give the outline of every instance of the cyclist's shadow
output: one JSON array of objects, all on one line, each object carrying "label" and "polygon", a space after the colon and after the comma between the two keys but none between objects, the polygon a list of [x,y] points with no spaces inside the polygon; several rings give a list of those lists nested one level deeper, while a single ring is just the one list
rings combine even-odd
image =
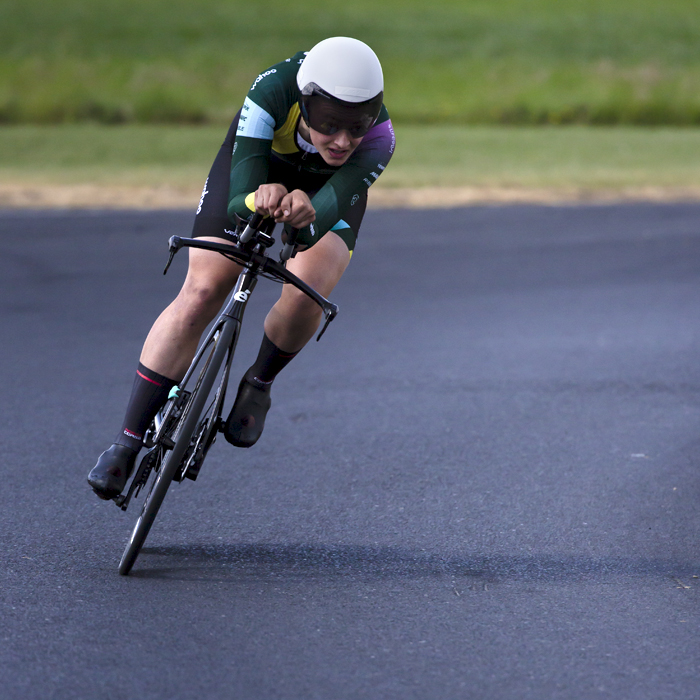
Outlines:
[{"label": "cyclist's shadow", "polygon": [[179,545],[144,547],[140,564],[131,574],[137,576],[176,579],[230,579],[238,577],[249,580],[273,579],[360,577],[374,579],[415,578],[445,574],[480,577],[484,573],[472,562],[450,559],[397,547],[385,546],[262,543],[247,544]]},{"label": "cyclist's shadow", "polygon": [[470,588],[483,588],[495,583],[510,581],[571,582],[635,576],[673,578],[693,575],[696,571],[690,563],[656,559],[612,557],[597,557],[576,554],[486,555],[473,553],[442,555],[438,553],[387,545],[303,544],[290,543],[230,544],[212,544],[156,546],[144,548],[141,559],[130,575],[142,578],[162,578],[187,581],[243,581],[318,580],[341,579],[373,581],[442,578],[450,582],[458,581]]}]

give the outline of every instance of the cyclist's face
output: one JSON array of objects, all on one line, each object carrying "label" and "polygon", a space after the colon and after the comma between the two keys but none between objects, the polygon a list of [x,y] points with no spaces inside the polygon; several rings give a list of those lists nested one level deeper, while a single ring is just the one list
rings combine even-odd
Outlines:
[{"label": "cyclist's face", "polygon": [[343,165],[361,142],[363,137],[352,138],[348,130],[341,130],[331,135],[325,135],[313,129],[309,128],[312,143],[326,163],[332,166],[338,166]]}]

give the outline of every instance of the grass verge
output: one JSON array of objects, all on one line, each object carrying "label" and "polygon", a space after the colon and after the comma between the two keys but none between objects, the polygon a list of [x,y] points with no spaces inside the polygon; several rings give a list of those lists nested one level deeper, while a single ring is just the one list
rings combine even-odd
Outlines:
[{"label": "grass verge", "polygon": [[[424,206],[491,201],[608,201],[612,199],[700,199],[700,129],[684,128],[581,127],[397,126],[397,153],[370,195],[374,204]],[[0,206],[74,206],[195,207],[209,167],[224,136],[225,128],[211,127],[61,125],[57,126],[8,126],[0,128]]]}]

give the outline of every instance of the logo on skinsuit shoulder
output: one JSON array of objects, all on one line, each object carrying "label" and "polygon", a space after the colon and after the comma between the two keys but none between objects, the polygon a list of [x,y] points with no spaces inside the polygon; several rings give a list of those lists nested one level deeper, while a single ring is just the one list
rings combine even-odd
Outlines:
[{"label": "logo on skinsuit shoulder", "polygon": [[266,77],[277,72],[276,69],[271,69],[259,75],[254,82],[251,88],[251,91],[255,89],[258,83],[264,79]]},{"label": "logo on skinsuit shoulder", "polygon": [[358,194],[354,194],[351,200],[351,206],[353,206],[359,200],[359,196]]}]

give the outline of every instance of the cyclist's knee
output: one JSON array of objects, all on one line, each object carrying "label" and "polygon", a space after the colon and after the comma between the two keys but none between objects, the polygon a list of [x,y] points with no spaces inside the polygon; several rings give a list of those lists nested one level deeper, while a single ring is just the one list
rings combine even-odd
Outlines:
[{"label": "cyclist's knee", "polygon": [[230,289],[230,285],[216,284],[209,281],[198,281],[190,279],[186,281],[178,297],[178,305],[181,310],[181,314],[187,319],[190,324],[201,323],[208,324],[220,309]]},{"label": "cyclist's knee", "polygon": [[193,249],[190,253],[190,258],[188,272],[180,294],[180,303],[194,315],[203,314],[213,316],[220,308],[234,284],[240,272],[240,267],[231,261],[227,260],[215,253]]},{"label": "cyclist's knee", "polygon": [[305,294],[299,290],[290,285],[285,286],[282,297],[282,302],[286,313],[298,318],[313,318],[322,316],[322,312],[319,306]]}]

